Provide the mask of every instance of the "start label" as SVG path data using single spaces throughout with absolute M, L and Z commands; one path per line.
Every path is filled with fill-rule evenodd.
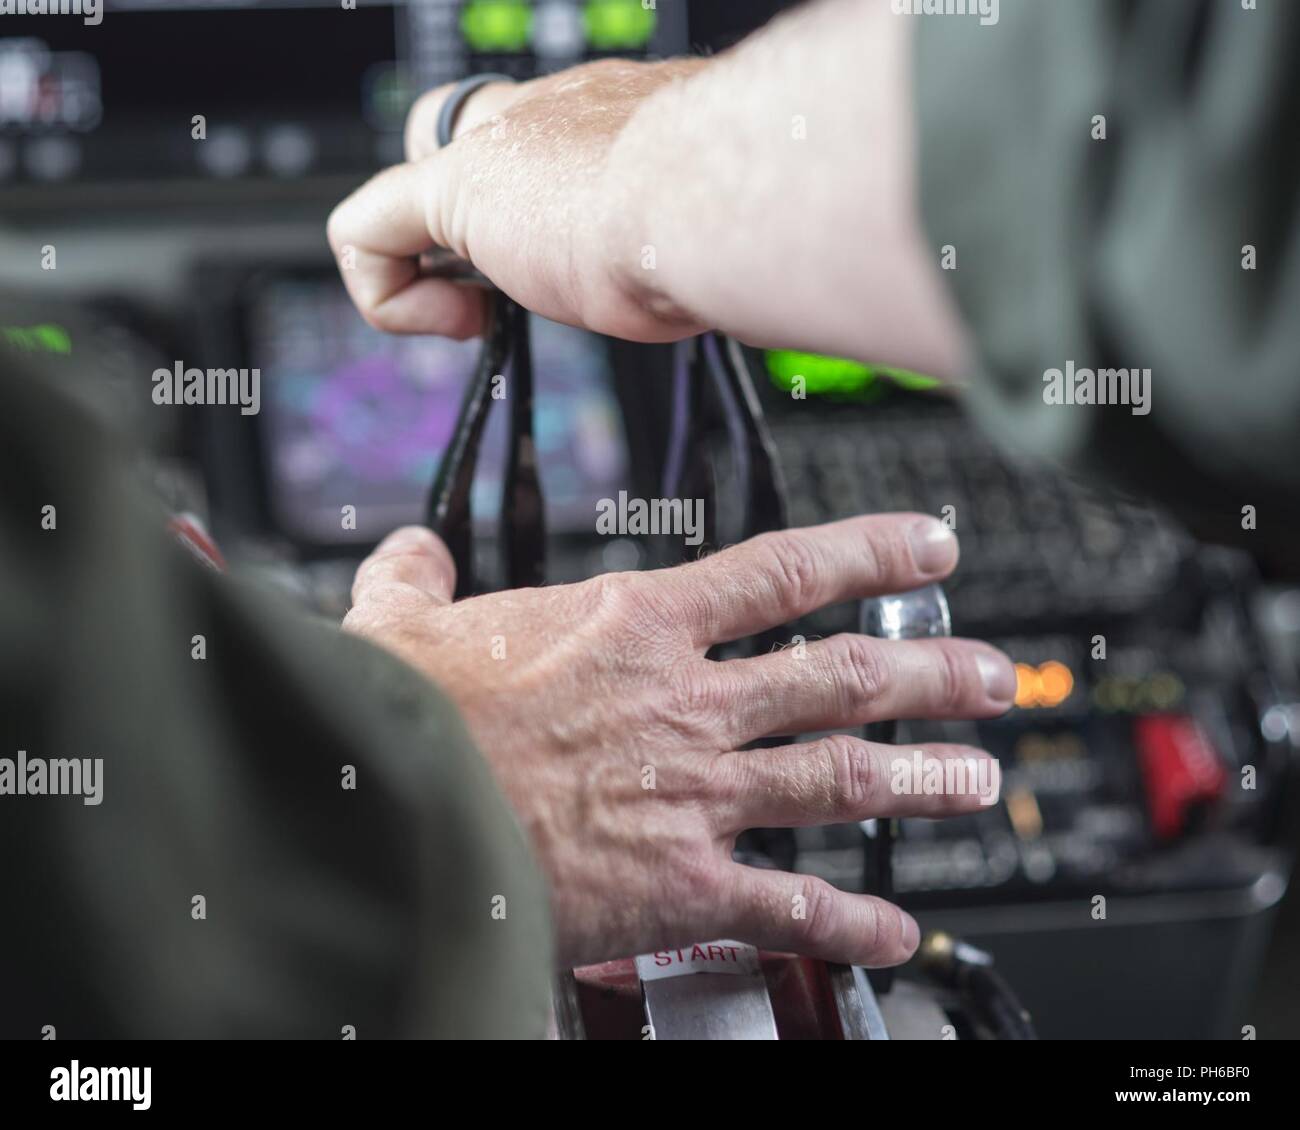
M 757 948 L 744 943 L 728 940 L 719 940 L 637 956 L 635 960 L 638 975 L 643 982 L 698 973 L 718 973 L 736 975 L 757 975 L 761 972 Z

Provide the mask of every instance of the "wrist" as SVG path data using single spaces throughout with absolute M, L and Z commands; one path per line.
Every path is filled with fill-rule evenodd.
M 672 233 L 682 218 L 671 211 L 682 195 L 672 187 L 681 180 L 675 157 L 680 142 L 674 138 L 674 127 L 689 110 L 691 78 L 711 64 L 712 59 L 694 58 L 657 63 L 661 85 L 648 94 L 628 117 L 611 146 L 600 179 L 601 222 L 598 238 L 609 291 L 616 303 L 633 305 L 663 329 L 663 337 L 680 337 L 700 329 L 701 319 L 684 301 L 679 286 L 682 270 L 687 267 L 680 255 L 672 255 L 667 263 L 663 253 L 669 245 L 681 245 Z

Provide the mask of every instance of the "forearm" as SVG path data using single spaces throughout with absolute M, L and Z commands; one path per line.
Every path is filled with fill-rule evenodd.
M 648 64 L 603 60 L 522 84 L 497 83 L 475 94 L 462 115 L 454 144 L 438 150 L 433 127 L 450 87 L 431 92 L 415 106 L 407 133 L 409 162 L 382 173 L 334 209 L 328 232 L 349 291 L 368 322 L 383 330 L 468 337 L 482 331 L 483 306 L 476 293 L 416 271 L 415 258 L 436 245 L 468 259 L 500 289 L 537 314 L 628 340 L 670 342 L 715 326 L 752 343 L 804 348 L 950 376 L 961 368 L 962 333 L 918 217 L 908 18 L 894 15 L 888 0 L 816 0 L 716 59 Z
M 908 19 L 893 15 L 885 0 L 823 0 L 784 18 L 695 73 L 654 93 L 633 115 L 609 156 L 619 281 L 644 302 L 699 323 L 716 326 L 755 344 L 797 347 L 906 366 L 947 377 L 959 370 L 962 347 L 960 324 L 939 278 L 937 260 L 924 243 L 917 209 L 911 100 Z

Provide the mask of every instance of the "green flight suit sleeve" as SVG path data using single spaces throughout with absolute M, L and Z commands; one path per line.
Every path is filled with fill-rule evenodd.
M 0 348 L 0 735 L 0 759 L 103 759 L 99 803 L 69 796 L 0 794 L 0 890 L 7 923 L 0 933 L 0 960 L 7 972 L 0 1036 L 39 1039 L 47 1025 L 60 1037 L 535 1037 L 546 1031 L 551 963 L 549 920 L 543 885 L 521 832 L 452 706 L 425 679 L 390 655 L 201 566 L 163 532 L 163 514 L 138 498 L 126 462 L 105 433 L 51 387 L 48 373 L 16 372 L 12 356 Z
M 1300 498 L 1300 191 L 1300 167 L 1292 155 L 1300 100 L 1300 5 L 1273 2 L 1245 8 L 1238 0 L 1000 0 L 997 22 L 985 27 L 977 16 L 916 16 L 915 84 L 924 221 L 937 260 L 946 246 L 955 252 L 955 269 L 944 271 L 974 341 L 978 364 L 968 387 L 973 414 L 1003 444 L 1161 500 L 1204 536 L 1245 545 L 1262 557 L 1296 561 L 1294 518 Z M 1072 361 L 1076 367 L 1150 368 L 1150 413 L 1136 416 L 1128 407 L 1045 404 L 1044 373 Z M 1256 528 L 1248 528 L 1244 507 L 1254 507 Z

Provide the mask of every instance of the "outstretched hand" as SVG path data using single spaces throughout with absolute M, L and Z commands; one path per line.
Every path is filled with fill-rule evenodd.
M 987 644 L 957 638 L 891 642 L 849 633 L 752 658 L 706 660 L 708 647 L 778 626 L 829 604 L 911 589 L 946 576 L 958 561 L 957 538 L 937 520 L 917 514 L 885 514 L 761 536 L 693 563 L 659 571 L 610 574 L 576 584 L 492 593 L 453 603 L 454 566 L 443 543 L 424 528 L 403 528 L 386 539 L 358 569 L 345 629 L 372 639 L 426 674 L 454 700 L 517 814 L 550 881 L 560 961 L 573 966 L 721 936 L 869 967 L 900 963 L 915 950 L 919 931 L 911 916 L 879 898 L 842 892 L 814 877 L 750 868 L 731 859 L 737 833 L 752 827 L 816 825 L 877 817 L 942 816 L 978 810 L 979 795 L 900 795 L 891 788 L 891 764 L 915 753 L 839 734 L 800 744 L 744 749 L 755 738 L 843 729 L 898 717 L 977 718 L 998 715 L 1011 705 L 1016 680 L 1008 658 Z M 950 745 L 921 746 L 923 759 L 988 758 L 982 751 Z

